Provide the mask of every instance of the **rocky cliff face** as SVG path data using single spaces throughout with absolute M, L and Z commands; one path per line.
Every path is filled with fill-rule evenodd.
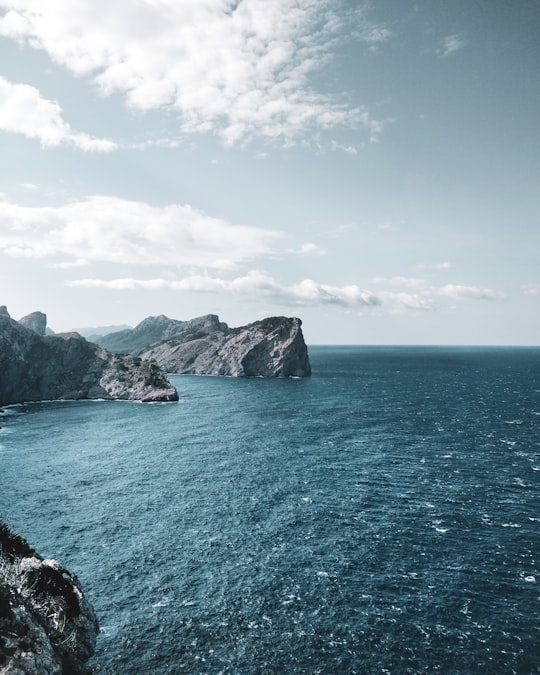
M 186 341 L 193 334 L 200 332 L 207 334 L 219 332 L 225 333 L 229 331 L 227 324 L 220 322 L 216 315 L 209 314 L 187 321 L 182 321 L 168 318 L 164 315 L 149 317 L 140 322 L 135 328 L 118 331 L 102 337 L 97 340 L 100 345 L 111 351 L 129 353 L 140 355 L 152 345 L 160 343 L 179 336 L 185 336 Z
M 36 311 L 19 319 L 19 323 L 29 329 L 32 330 L 40 335 L 45 336 L 47 328 L 47 318 L 45 314 L 41 312 Z
M 215 315 L 207 315 L 188 321 L 173 320 L 163 316 L 149 317 L 131 331 L 122 331 L 103 338 L 100 343 L 111 350 L 126 351 L 144 358 L 155 359 L 162 368 L 172 373 L 241 376 L 286 377 L 290 376 L 305 377 L 311 374 L 308 352 L 302 333 L 300 318 L 272 317 L 238 328 L 230 328 Z
M 76 333 L 69 333 L 50 336 L 44 335 L 43 321 L 25 320 L 26 325 L 12 320 L 4 305 L 0 310 L 0 405 L 22 402 L 52 399 L 123 399 L 147 401 L 178 401 L 178 393 L 156 363 L 145 361 L 137 357 L 113 355 L 97 345 L 89 342 Z
M 94 611 L 86 600 L 77 579 L 54 559 L 44 560 L 20 537 L 14 534 L 4 523 L 0 522 L 0 672 L 12 675 L 84 675 L 90 672 L 84 663 L 92 656 L 98 631 L 98 624 Z

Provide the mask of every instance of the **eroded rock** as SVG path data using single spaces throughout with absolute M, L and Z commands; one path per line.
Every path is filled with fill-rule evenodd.
M 123 399 L 147 401 L 178 401 L 178 394 L 163 371 L 156 364 L 133 358 L 114 355 L 76 333 L 67 333 L 55 335 L 44 335 L 10 318 L 5 307 L 0 309 L 0 405 L 23 402 L 56 399 Z
M 0 522 L 0 672 L 12 675 L 85 675 L 90 672 L 85 664 L 93 653 L 99 628 L 95 613 L 85 597 L 77 578 L 54 560 L 41 558 L 23 539 L 12 532 L 4 523 Z
M 188 321 L 178 321 L 162 316 L 147 318 L 134 329 L 115 333 L 100 340 L 101 344 L 112 350 L 127 351 L 145 358 L 153 359 L 164 369 L 171 373 L 240 376 L 285 377 L 305 377 L 311 374 L 308 352 L 301 329 L 301 319 L 285 317 L 270 317 L 239 328 L 230 328 L 215 315 L 207 315 Z

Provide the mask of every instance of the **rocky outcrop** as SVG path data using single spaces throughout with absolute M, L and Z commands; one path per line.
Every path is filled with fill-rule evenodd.
M 200 334 L 228 333 L 229 327 L 224 323 L 220 322 L 216 315 L 209 314 L 187 321 L 182 321 L 168 318 L 164 315 L 155 316 L 146 318 L 134 328 L 114 332 L 97 340 L 99 344 L 111 351 L 128 353 L 140 355 L 152 345 L 164 342 L 172 338 L 184 337 L 185 341 Z
M 45 336 L 47 327 L 47 318 L 45 314 L 41 312 L 36 311 L 19 319 L 19 323 L 29 329 L 32 330 L 40 335 Z
M 272 317 L 238 328 L 230 328 L 215 315 L 207 315 L 188 321 L 177 321 L 162 315 L 147 318 L 134 329 L 117 332 L 100 340 L 100 344 L 114 351 L 124 351 L 141 357 L 154 359 L 163 368 L 170 373 L 240 376 L 285 377 L 305 377 L 311 374 L 308 352 L 301 329 L 302 322 L 299 318 Z
M 89 342 L 76 333 L 69 333 L 47 336 L 12 319 L 4 306 L 0 308 L 0 405 L 31 401 L 55 399 L 123 399 L 147 401 L 178 401 L 177 391 L 170 383 L 166 375 L 155 362 L 143 360 L 139 357 L 114 355 L 93 343 Z
M 98 623 L 94 611 L 85 598 L 77 578 L 60 565 L 56 560 L 42 558 L 23 539 L 12 532 L 4 523 L 0 522 L 0 672 L 12 675 L 54 675 L 58 674 L 85 675 L 90 672 L 85 664 L 93 653 L 98 630 Z

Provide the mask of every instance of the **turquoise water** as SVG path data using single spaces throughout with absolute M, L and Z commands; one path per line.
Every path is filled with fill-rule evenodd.
M 97 673 L 539 673 L 540 562 L 540 349 L 317 347 L 309 350 L 314 373 L 311 379 L 268 380 L 172 376 L 180 394 L 180 403 L 56 402 L 11 407 L 1 416 L 0 445 L 1 486 L 0 513 L 44 555 L 58 558 L 79 577 L 100 618 L 102 629 L 93 663 Z

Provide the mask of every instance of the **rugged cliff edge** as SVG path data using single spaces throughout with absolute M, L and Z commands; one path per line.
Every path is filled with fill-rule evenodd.
M 90 672 L 84 663 L 92 656 L 98 631 L 98 624 L 94 611 L 85 598 L 76 577 L 63 568 L 56 560 L 42 558 L 21 538 L 0 521 L 0 672 L 12 675 L 82 675 Z
M 98 340 L 101 345 L 114 352 L 128 352 L 146 359 L 155 359 L 162 368 L 171 373 L 240 376 L 285 377 L 308 377 L 311 373 L 308 352 L 301 329 L 302 322 L 299 318 L 272 317 L 237 328 L 230 328 L 215 315 L 207 315 L 188 321 L 177 321 L 163 315 L 147 318 L 133 329 L 116 332 Z
M 148 401 L 178 401 L 178 393 L 157 363 L 131 356 L 121 356 L 112 354 L 95 344 L 89 342 L 76 333 L 45 335 L 46 317 L 38 312 L 23 318 L 22 323 L 12 320 L 5 306 L 0 306 L 0 405 L 51 399 L 122 399 Z

